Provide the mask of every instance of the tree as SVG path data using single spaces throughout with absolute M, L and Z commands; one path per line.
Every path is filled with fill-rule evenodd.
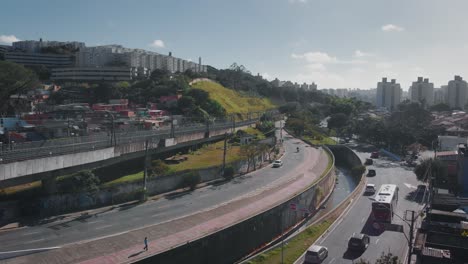
M 440 160 L 431 158 L 424 160 L 419 164 L 415 167 L 414 172 L 418 180 L 423 182 L 427 182 L 430 180 L 430 176 L 434 177 L 437 183 L 442 184 L 447 183 L 448 179 L 448 170 L 447 165 Z
M 380 258 L 375 261 L 375 264 L 399 264 L 403 263 L 399 260 L 398 256 L 395 256 L 391 253 L 390 252 L 386 254 L 382 252 Z M 372 263 L 362 258 L 354 262 L 356 264 L 370 264 Z
M 86 171 L 81 171 L 72 175 L 72 180 L 74 191 L 84 191 L 90 193 L 94 193 L 98 191 L 99 187 L 100 181 L 98 177 L 94 175 L 94 173 L 88 170 L 84 170 Z
M 10 114 L 14 113 L 14 109 L 11 108 L 9 104 L 10 96 L 15 94 L 20 95 L 24 95 L 30 89 L 39 84 L 37 76 L 34 72 L 18 64 L 10 62 L 4 61 L 0 61 L 0 112 L 7 112 Z
M 247 161 L 247 166 L 248 164 L 247 171 L 248 172 L 250 171 L 250 167 L 251 163 L 254 167 L 254 171 L 256 169 L 255 164 L 255 157 L 257 156 L 258 152 L 258 147 L 256 143 L 254 141 L 253 143 L 245 145 L 242 145 L 240 149 L 240 156 L 245 158 Z
M 361 165 L 357 165 L 359 166 L 354 166 L 351 171 L 351 174 L 354 176 L 352 177 L 358 178 L 362 176 L 362 175 L 366 170 L 365 166 Z
M 305 126 L 304 120 L 303 119 L 295 118 L 288 118 L 285 125 L 288 128 L 292 129 L 294 133 L 295 134 L 299 136 L 303 134 Z
M 328 121 L 328 128 L 333 129 L 340 131 L 343 128 L 347 126 L 349 121 L 348 122 L 349 118 L 346 114 L 342 113 L 336 113 L 338 114 L 333 114 L 331 115 L 329 120 Z
M 449 111 L 451 110 L 449 105 L 448 105 L 444 103 L 441 103 L 434 105 L 430 107 L 431 112 L 432 111 L 441 112 L 445 111 Z

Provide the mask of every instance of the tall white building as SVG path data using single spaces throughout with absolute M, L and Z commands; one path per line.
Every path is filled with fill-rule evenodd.
M 382 82 L 378 82 L 377 88 L 376 101 L 376 106 L 380 108 L 385 108 L 390 111 L 394 111 L 397 107 L 401 100 L 402 92 L 402 88 L 401 90 L 400 84 L 396 83 L 396 79 L 391 79 L 391 82 L 387 82 L 387 78 L 382 78 Z
M 425 102 L 426 105 L 432 105 L 434 100 L 433 101 L 434 89 L 434 84 L 429 82 L 428 78 L 423 79 L 423 77 L 418 77 L 417 81 L 412 83 L 412 84 L 409 89 L 409 99 L 414 102 Z
M 447 91 L 447 104 L 452 108 L 459 108 L 464 109 L 465 104 L 467 103 L 468 87 L 467 82 L 463 80 L 461 76 L 456 76 L 455 75 L 454 80 L 449 81 Z
M 38 53 L 40 52 L 42 48 L 51 47 L 55 47 L 67 45 L 77 50 L 84 48 L 85 48 L 85 43 L 81 42 L 73 41 L 69 42 L 53 41 L 43 41 L 41 38 L 39 41 L 33 40 L 29 40 L 13 42 L 12 45 L 14 49 L 23 50 L 21 51 L 32 53 Z
M 201 58 L 199 58 L 199 64 L 178 58 L 172 56 L 171 51 L 168 56 L 140 49 L 133 49 L 125 48 L 120 45 L 106 45 L 104 46 L 89 47 L 80 50 L 77 54 L 76 65 L 79 67 L 96 67 L 119 66 L 124 66 L 136 68 L 146 68 L 152 71 L 156 69 L 164 69 L 173 73 L 176 72 L 183 72 L 189 69 L 196 72 L 206 72 L 207 68 L 206 65 L 201 65 Z
M 446 103 L 446 96 L 447 86 L 443 86 L 440 88 L 434 88 L 433 102 L 434 106 L 435 104 Z

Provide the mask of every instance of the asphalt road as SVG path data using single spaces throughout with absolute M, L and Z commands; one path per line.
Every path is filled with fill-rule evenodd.
M 402 259 L 406 257 L 408 246 L 405 236 L 409 236 L 409 226 L 396 216 L 391 225 L 382 230 L 376 229 L 372 226 L 373 222 L 370 217 L 371 211 L 372 196 L 366 196 L 362 195 L 352 206 L 349 212 L 338 222 L 331 227 L 330 233 L 315 243 L 329 248 L 329 256 L 322 262 L 326 264 L 349 263 L 353 263 L 353 261 L 362 258 L 373 263 L 380 257 L 383 252 L 390 252 Z M 378 174 L 374 177 L 368 177 L 366 182 L 375 184 L 377 191 L 382 184 L 395 184 L 399 186 L 399 199 L 397 207 L 397 215 L 404 218 L 405 210 L 413 210 L 418 211 L 421 206 L 421 202 L 423 195 L 422 191 L 417 191 L 418 182 L 411 168 L 401 166 L 400 164 L 381 157 L 380 159 L 375 159 L 373 165 L 367 167 L 370 169 L 375 169 Z M 355 232 L 369 234 L 371 242 L 367 250 L 361 254 L 347 251 L 347 245 L 349 237 Z M 353 144 L 349 144 L 363 160 L 370 157 L 371 147 L 367 148 Z M 300 259 L 297 263 L 302 263 L 304 259 Z
M 54 222 L 0 233 L 0 252 L 58 246 L 81 241 L 91 240 L 124 232 L 150 225 L 165 222 L 211 208 L 231 200 L 258 190 L 268 185 L 275 185 L 297 176 L 287 172 L 304 162 L 304 153 L 313 151 L 302 142 L 283 133 L 284 144 L 286 152 L 282 160 L 284 164 L 281 168 L 266 167 L 255 172 L 237 178 L 221 185 L 213 185 L 202 188 L 182 196 L 162 198 L 156 201 L 152 201 L 142 204 L 137 204 L 110 210 L 104 213 L 84 219 L 77 219 L 62 223 Z M 299 145 L 301 152 L 295 151 Z

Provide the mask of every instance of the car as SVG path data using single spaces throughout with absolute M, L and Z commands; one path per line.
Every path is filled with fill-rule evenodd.
M 305 263 L 309 263 L 318 264 L 323 262 L 328 256 L 328 250 L 326 247 L 317 245 L 311 245 L 307 250 L 305 256 Z
M 376 170 L 372 169 L 369 169 L 367 175 L 367 177 L 372 177 L 376 176 Z
M 284 163 L 280 160 L 276 160 L 273 162 L 273 166 L 271 167 L 276 168 L 278 168 L 282 166 L 283 164 Z
M 367 184 L 365 188 L 365 193 L 370 193 L 374 194 L 376 191 L 375 184 Z
M 379 152 L 375 151 L 376 152 L 372 152 L 370 158 L 376 159 L 379 158 Z
M 344 144 L 347 142 L 343 139 L 340 139 L 339 142 L 339 144 Z
M 349 238 L 348 245 L 348 249 L 352 251 L 365 251 L 368 247 L 370 243 L 370 238 L 368 235 L 360 233 L 353 233 L 353 235 Z
M 369 158 L 367 159 L 366 159 L 364 164 L 367 165 L 372 165 L 373 164 L 373 160 Z

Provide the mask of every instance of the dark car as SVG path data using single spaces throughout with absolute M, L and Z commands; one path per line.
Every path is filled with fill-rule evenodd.
M 366 158 L 364 165 L 372 165 L 373 164 L 373 160 L 369 158 L 367 160 Z
M 379 152 L 375 151 L 376 152 L 372 152 L 370 158 L 376 159 L 379 158 Z
M 367 175 L 368 177 L 372 177 L 376 176 L 376 171 L 373 169 L 369 169 Z
M 348 245 L 348 249 L 354 251 L 365 251 L 368 247 L 370 243 L 370 238 L 368 235 L 364 234 L 361 234 L 355 233 L 349 238 Z

